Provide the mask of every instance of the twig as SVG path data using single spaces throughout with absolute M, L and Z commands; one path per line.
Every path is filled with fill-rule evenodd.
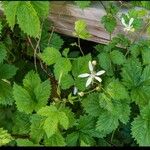
M 50 36 L 48 40 L 48 46 L 49 44 L 51 39 L 55 28 L 53 25 L 52 30 Z
M 81 48 L 80 42 L 80 38 L 78 36 L 78 46 L 83 56 L 84 56 L 84 54 Z

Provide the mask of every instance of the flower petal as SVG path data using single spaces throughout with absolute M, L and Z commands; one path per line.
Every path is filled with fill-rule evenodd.
M 121 21 L 124 26 L 127 27 L 127 23 L 126 25 L 124 18 L 121 18 Z
M 74 87 L 73 92 L 74 95 L 76 95 L 78 91 L 77 87 Z
M 93 78 L 91 77 L 89 77 L 86 83 L 86 87 L 88 87 L 91 83 Z
M 90 74 L 86 73 L 80 75 L 77 77 L 86 78 L 84 77 L 89 77 Z
M 90 60 L 89 63 L 89 69 L 92 73 L 93 69 L 93 66 Z
M 129 22 L 129 26 L 131 26 L 132 22 L 133 24 L 134 18 L 131 18 Z
M 100 77 L 96 77 L 95 75 L 95 79 L 100 82 L 102 82 L 102 79 Z
M 105 72 L 106 71 L 102 70 L 98 72 L 97 71 L 96 76 L 99 76 L 105 73 Z

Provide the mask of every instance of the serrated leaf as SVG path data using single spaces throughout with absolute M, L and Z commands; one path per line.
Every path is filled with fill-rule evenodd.
M 9 133 L 7 132 L 8 131 L 2 128 L 0 128 L 0 146 L 3 146 L 7 144 L 13 140 L 13 139 Z
M 0 63 L 2 63 L 6 57 L 7 55 L 7 53 L 5 45 L 2 43 L 0 43 Z
M 87 39 L 91 37 L 91 36 L 87 30 L 87 25 L 85 21 L 83 20 L 79 20 L 75 22 L 75 27 L 74 28 L 75 32 L 73 32 L 73 36 L 74 35 L 82 39 Z
M 36 145 L 28 139 L 20 139 L 22 138 L 18 139 L 20 138 L 16 139 L 17 145 L 18 146 L 38 146 Z
M 106 74 L 111 75 L 113 74 L 112 68 L 111 59 L 109 54 L 105 52 L 101 52 L 97 57 L 98 57 L 99 64 L 106 72 Z
M 108 134 L 110 133 L 118 127 L 119 123 L 117 118 L 108 112 L 107 111 L 105 112 L 100 114 L 98 118 L 98 120 L 96 124 L 96 130 L 102 133 L 104 137 Z
M 0 90 L 1 88 L 0 93 L 0 104 L 5 105 L 12 105 L 14 101 L 12 92 L 12 88 L 10 84 L 6 82 L 5 83 L 2 79 L 0 82 Z
M 62 76 L 60 83 L 62 89 L 68 89 L 72 86 L 74 85 L 74 81 L 71 75 L 70 74 L 66 74 Z
M 110 54 L 111 59 L 114 64 L 120 65 L 124 63 L 125 61 L 125 57 L 122 52 L 115 50 L 113 50 Z
M 42 18 L 47 17 L 47 16 L 49 13 L 49 2 L 48 1 L 42 2 L 44 1 L 31 1 L 32 6 L 33 6 L 36 11 L 38 15 L 38 16 Z
M 60 52 L 56 49 L 52 47 L 49 47 L 45 48 L 43 52 L 39 54 L 38 54 L 41 59 L 48 65 L 51 65 L 57 62 L 61 57 L 61 56 Z
M 108 14 L 108 15 L 103 16 L 101 20 L 101 23 L 105 25 L 104 26 L 106 30 L 107 31 L 111 33 L 114 31 L 117 24 L 115 17 L 111 16 L 113 15 Z
M 15 83 L 13 87 L 13 93 L 16 105 L 17 105 L 17 109 L 22 112 L 29 113 L 31 113 L 32 112 L 34 108 L 34 104 L 31 97 L 28 92 L 28 91 L 23 88 Z
M 15 65 L 6 64 L 0 64 L 0 79 L 9 79 L 13 77 L 16 73 L 16 71 L 19 69 L 14 66 Z
M 15 134 L 20 135 L 24 135 L 29 134 L 30 130 L 30 119 L 29 121 L 30 115 L 28 115 L 24 113 L 20 112 L 16 112 L 14 115 L 13 120 L 13 124 L 14 124 L 12 129 L 12 133 Z
M 82 9 L 89 7 L 91 3 L 91 1 L 75 1 L 76 5 L 78 6 Z
M 89 94 L 84 100 L 83 98 L 82 105 L 83 106 L 85 111 L 90 115 L 96 117 L 94 116 L 99 116 L 100 113 L 104 111 L 103 110 L 100 104 L 99 95 L 98 93 L 91 93 L 93 94 Z
M 11 28 L 12 30 L 16 22 L 16 17 L 17 9 L 20 3 L 19 1 L 10 2 L 12 1 L 8 2 L 3 2 L 4 13 L 6 17 L 6 19 L 8 23 Z
M 122 67 L 121 77 L 122 75 L 122 80 L 124 85 L 128 87 L 127 88 L 131 89 L 132 88 L 138 86 L 140 82 L 140 78 L 142 69 L 141 64 L 138 59 L 130 58 L 132 59 L 130 59 L 127 61 L 126 62 L 124 65 L 123 69 Z
M 77 132 L 73 132 L 69 134 L 68 134 L 66 138 L 67 147 L 68 146 L 77 146 L 78 138 L 79 140 L 79 133 Z
M 117 80 L 113 80 L 115 81 L 110 82 L 107 87 L 106 90 L 107 92 L 111 97 L 112 98 L 116 100 L 128 99 L 129 97 L 128 92 L 124 86 L 123 87 L 122 83 Z
M 54 66 L 54 73 L 57 80 L 59 80 L 59 78 L 63 75 L 68 74 L 69 70 L 70 72 L 72 67 L 70 60 L 67 58 L 60 58 L 59 61 L 58 60 Z
M 65 140 L 63 136 L 61 135 L 62 134 L 58 132 L 49 138 L 45 138 L 44 141 L 45 145 L 48 146 L 66 146 Z
M 64 129 L 66 129 L 67 130 L 69 125 L 69 121 L 68 118 L 64 112 L 60 112 L 58 117 L 60 125 L 62 125 Z
M 150 58 L 149 60 L 150 56 L 150 48 L 143 48 L 141 52 L 142 52 L 142 57 L 144 66 L 145 65 L 150 64 Z
M 149 127 L 150 129 L 149 125 L 150 121 L 149 120 L 150 112 L 149 105 L 148 105 L 142 109 L 141 110 L 141 114 L 136 117 L 132 123 L 132 125 L 131 129 L 132 133 L 131 133 L 133 137 L 137 142 L 139 145 L 140 146 L 150 146 L 150 131 Z
M 147 65 L 144 69 L 142 74 L 141 77 L 141 84 L 145 86 L 150 85 L 150 65 Z
M 62 53 L 63 56 L 66 57 L 67 57 L 68 54 L 70 50 L 69 48 L 65 48 Z
M 19 26 L 23 32 L 32 37 L 39 37 L 40 33 L 41 33 L 40 22 L 39 18 L 36 11 L 35 10 L 30 2 L 24 2 L 20 3 L 20 4 L 17 10 L 17 21 L 19 25 Z

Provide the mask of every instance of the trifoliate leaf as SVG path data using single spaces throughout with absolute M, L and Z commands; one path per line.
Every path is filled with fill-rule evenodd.
M 75 1 L 76 5 L 78 6 L 82 9 L 89 7 L 91 3 L 91 1 Z
M 65 112 L 59 110 L 54 106 L 47 106 L 42 108 L 36 113 L 38 114 L 42 116 L 43 116 L 47 117 L 44 123 L 43 128 L 45 131 L 48 138 L 49 138 L 59 131 L 58 124 L 59 124 L 60 126 L 61 124 L 64 129 L 68 129 L 69 125 L 69 120 Z M 62 117 L 64 118 L 60 118 L 60 116 Z
M 0 43 L 0 63 L 2 63 L 6 57 L 7 55 L 7 53 L 6 48 L 4 44 Z
M 38 54 L 41 59 L 48 65 L 51 65 L 57 62 L 61 57 L 61 56 L 60 52 L 56 49 L 52 47 L 49 47 L 45 48 L 43 52 L 39 54 Z
M 39 18 L 37 14 L 37 13 L 34 8 L 30 2 L 21 2 L 19 5 L 19 6 L 17 10 L 17 21 L 19 25 L 19 26 L 23 32 L 32 37 L 39 37 L 40 33 L 41 33 L 40 22 Z
M 125 61 L 125 57 L 122 52 L 115 50 L 111 52 L 110 55 L 111 59 L 114 64 L 120 65 L 124 63 Z
M 84 100 L 83 98 L 82 104 L 84 108 L 84 109 L 89 115 L 94 116 L 99 116 L 99 115 L 103 110 L 101 106 L 100 105 L 99 94 L 97 93 L 91 93 L 93 94 L 89 94 Z
M 115 17 L 110 14 L 103 16 L 101 20 L 101 23 L 105 25 L 104 26 L 106 30 L 107 31 L 111 33 L 114 31 L 117 24 L 117 22 L 115 18 Z
M 91 37 L 91 36 L 87 30 L 87 25 L 85 21 L 83 20 L 79 20 L 75 22 L 75 27 L 74 28 L 75 32 L 73 32 L 73 36 L 74 35 L 82 39 L 87 39 Z
M 4 130 L 3 128 L 0 128 L 0 146 L 3 146 L 7 144 L 13 140 L 13 138 L 11 136 L 7 131 L 8 130 Z
M 14 66 L 15 65 L 6 64 L 0 64 L 0 79 L 9 79 L 13 77 L 16 73 L 16 71 L 19 69 Z
M 141 114 L 135 118 L 133 122 L 132 121 L 132 125 L 131 129 L 132 133 L 131 133 L 133 137 L 137 142 L 139 145 L 140 146 L 150 146 L 150 129 L 149 125 L 150 121 L 150 111 L 149 107 L 150 108 L 148 104 L 146 107 L 145 107 L 141 110 Z
M 18 1 L 13 1 L 15 2 L 11 1 L 9 2 L 3 2 L 4 13 L 6 17 L 6 19 L 8 23 L 12 30 L 13 30 L 14 24 L 15 26 L 16 20 L 17 9 L 19 6 L 20 2 Z
M 49 2 L 48 1 L 42 2 L 44 1 L 31 1 L 32 6 L 33 6 L 36 11 L 38 15 L 38 16 L 42 18 L 47 17 L 47 16 L 49 13 Z
M 58 132 L 56 133 L 49 138 L 46 137 L 44 140 L 44 144 L 47 146 L 59 146 L 57 147 L 62 146 L 66 146 L 65 140 L 63 136 L 62 136 L 60 132 Z
M 72 67 L 70 60 L 67 58 L 60 58 L 59 61 L 58 60 L 54 66 L 54 73 L 57 80 L 59 80 L 59 78 L 63 75 L 68 74 L 69 70 L 70 72 Z

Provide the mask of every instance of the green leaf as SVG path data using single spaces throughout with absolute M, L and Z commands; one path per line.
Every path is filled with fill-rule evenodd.
M 144 48 L 143 48 L 141 52 L 142 52 L 142 57 L 144 66 L 145 65 L 150 64 L 150 58 L 149 60 L 150 56 L 150 48 L 146 48 L 148 47 Z
M 56 49 L 52 47 L 49 47 L 45 48 L 43 52 L 39 54 L 38 54 L 41 59 L 48 65 L 51 65 L 57 62 L 61 57 L 61 56 L 60 52 Z
M 9 79 L 13 77 L 16 73 L 16 71 L 19 69 L 14 66 L 15 65 L 6 64 L 0 64 L 0 79 Z
M 17 21 L 19 25 L 19 26 L 23 32 L 32 37 L 36 37 L 35 38 L 40 36 L 41 30 L 40 25 L 40 21 L 36 11 L 35 10 L 30 2 L 24 2 L 20 3 L 20 4 L 17 10 Z
M 112 68 L 111 59 L 109 54 L 105 52 L 101 52 L 97 57 L 98 57 L 99 64 L 106 72 L 106 74 L 111 75 L 113 74 Z
M 17 142 L 17 146 L 37 146 L 37 145 L 34 144 L 34 143 L 27 139 L 20 139 L 18 138 L 16 141 Z M 38 146 L 39 146 L 39 145 Z
M 69 71 L 71 71 L 72 67 L 70 60 L 67 58 L 60 58 L 59 61 L 58 60 L 54 66 L 54 73 L 57 80 L 59 80 L 59 78 L 63 75 L 68 74 Z
M 0 63 L 1 63 L 6 59 L 7 53 L 5 45 L 2 43 L 0 43 Z
M 24 113 L 17 111 L 14 115 L 13 120 L 13 124 L 14 124 L 12 129 L 12 133 L 15 134 L 20 135 L 24 135 L 29 134 L 30 130 L 30 122 L 29 118 L 30 120 L 30 115 L 28 115 Z
M 73 132 L 69 134 L 68 134 L 66 138 L 67 147 L 68 146 L 77 146 L 78 138 L 79 140 L 79 133 L 77 132 Z
M 8 23 L 11 28 L 12 31 L 13 29 L 13 28 L 16 22 L 16 17 L 17 9 L 20 3 L 19 1 L 13 1 L 15 2 L 11 1 L 9 2 L 3 2 L 4 13 L 6 17 L 6 19 Z
M 114 31 L 117 24 L 115 17 L 114 17 L 110 14 L 106 14 L 108 15 L 103 16 L 101 20 L 101 23 L 105 25 L 104 26 L 106 30 L 107 31 L 111 33 Z
M 43 18 L 48 16 L 49 12 L 49 2 L 48 1 L 42 2 L 44 1 L 31 1 L 32 6 L 33 6 L 37 13 L 39 17 Z
M 65 48 L 62 53 L 63 56 L 66 57 L 67 57 L 68 54 L 70 50 L 69 48 Z
M 117 118 L 110 113 L 108 112 L 103 112 L 105 113 L 101 113 L 98 118 L 98 120 L 96 124 L 96 130 L 100 132 L 101 132 L 101 135 L 102 133 L 104 137 L 108 134 L 110 133 L 118 127 L 119 123 Z
M 120 65 L 124 63 L 125 61 L 125 57 L 122 52 L 115 50 L 113 50 L 110 54 L 111 59 L 114 64 Z
M 28 113 L 32 113 L 32 112 L 34 108 L 34 102 L 33 102 L 31 97 L 27 90 L 26 90 L 20 86 L 15 83 L 13 87 L 13 93 L 16 105 L 17 105 L 17 109 L 22 112 L 24 112 L 28 114 Z
M 91 3 L 91 1 L 75 1 L 76 5 L 78 6 L 82 9 L 89 7 Z
M 47 146 L 59 146 L 57 147 L 62 146 L 66 146 L 65 140 L 63 136 L 58 132 L 59 133 L 57 133 L 53 135 L 49 138 L 45 138 L 44 140 L 44 144 Z
M 14 101 L 12 92 L 12 88 L 10 84 L 2 80 L 0 82 L 0 90 L 1 88 L 0 93 L 0 104 L 5 105 L 12 105 Z
M 74 85 L 74 81 L 71 75 L 70 74 L 66 74 L 62 76 L 60 83 L 62 89 L 68 89 L 72 86 Z
M 48 45 L 49 47 L 53 47 L 57 49 L 58 50 L 60 50 L 64 43 L 63 39 L 60 37 L 61 36 L 55 33 L 53 33 L 49 43 Z
M 2 128 L 0 128 L 0 146 L 6 145 L 7 144 L 13 140 L 13 137 L 12 139 L 11 135 L 7 132 L 8 131 Z
M 122 75 L 122 80 L 124 85 L 128 87 L 126 88 L 132 89 L 130 88 L 137 87 L 140 83 L 140 78 L 142 69 L 141 64 L 138 59 L 132 58 L 127 61 L 126 62 L 124 65 L 123 69 L 122 67 L 121 77 Z
M 56 107 L 52 105 L 53 106 L 47 106 L 40 109 L 37 113 L 38 114 L 42 116 L 43 116 L 47 117 L 44 123 L 43 128 L 45 131 L 48 138 L 49 138 L 59 131 L 58 127 L 58 123 L 60 126 L 61 124 L 63 128 L 66 129 L 69 127 L 69 120 L 65 112 L 62 111 L 57 109 Z
M 75 22 L 75 27 L 74 28 L 75 32 L 73 32 L 73 36 L 74 35 L 82 39 L 87 39 L 91 37 L 91 36 L 87 30 L 87 25 L 85 21 L 83 20 L 79 20 Z
M 32 113 L 33 110 L 37 111 L 41 108 L 45 106 L 46 106 L 49 97 L 51 93 L 51 85 L 49 80 L 47 80 L 43 82 L 41 82 L 41 80 L 38 74 L 31 70 L 31 71 L 28 72 L 23 81 L 24 88 L 16 84 L 14 84 L 13 90 L 13 94 L 15 99 L 18 110 L 23 111 L 27 113 Z M 22 104 L 22 99 L 24 99 L 23 103 Z
M 99 116 L 100 113 L 104 111 L 103 110 L 100 104 L 99 95 L 98 93 L 91 93 L 93 94 L 89 94 L 84 100 L 83 98 L 82 105 L 83 106 L 85 111 L 90 115 L 96 117 L 94 116 Z
M 31 120 L 29 121 L 31 121 L 31 125 L 30 130 L 31 130 L 30 135 L 31 139 L 36 143 L 39 143 L 43 137 L 45 133 L 44 129 L 42 127 L 43 123 L 44 125 L 45 118 L 42 116 L 35 114 L 31 116 Z
M 150 111 L 149 107 L 150 108 L 148 104 L 147 106 L 142 109 L 141 110 L 140 115 L 137 116 L 132 123 L 132 125 L 131 129 L 132 133 L 131 133 L 134 139 L 136 140 L 140 147 L 141 146 L 150 146 L 150 126 L 149 128 L 150 120 Z
M 142 85 L 146 85 L 144 86 L 150 85 L 150 65 L 147 65 L 144 69 L 142 74 L 141 77 L 141 81 Z
M 124 86 L 123 87 L 122 83 L 117 80 L 113 80 L 115 81 L 110 82 L 107 87 L 106 90 L 109 95 L 111 95 L 111 99 L 112 98 L 116 100 L 128 99 L 129 97 L 128 92 Z

